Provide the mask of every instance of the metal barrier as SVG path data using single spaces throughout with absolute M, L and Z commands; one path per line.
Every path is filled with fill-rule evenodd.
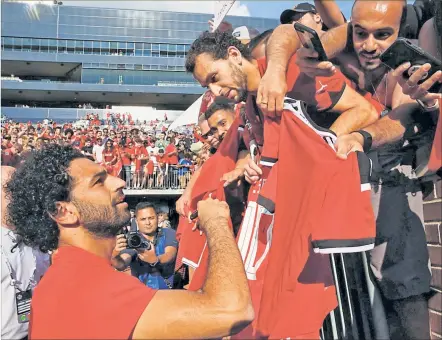
M 373 282 L 367 253 L 337 254 L 329 255 L 338 299 L 338 307 L 327 316 L 320 333 L 322 340 L 336 339 L 354 340 L 389 339 L 388 328 L 379 292 Z
M 169 165 L 167 172 L 163 169 L 163 170 L 156 166 L 150 175 L 144 168 L 137 171 L 134 166 L 123 167 L 121 174 L 126 183 L 125 189 L 138 190 L 153 189 L 157 190 L 168 189 L 185 189 L 191 177 L 192 171 L 178 166 Z

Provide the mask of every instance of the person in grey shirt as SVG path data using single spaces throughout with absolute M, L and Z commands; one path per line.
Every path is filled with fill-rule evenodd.
M 28 335 L 30 304 L 28 297 L 32 296 L 32 291 L 50 265 L 50 259 L 48 254 L 44 254 L 38 250 L 24 245 L 14 230 L 15 228 L 8 223 L 6 213 L 8 201 L 3 188 L 5 184 L 9 179 L 15 169 L 7 166 L 1 166 L 1 181 L 2 185 L 1 192 L 1 260 L 2 264 L 1 271 L 2 322 L 1 329 L 1 338 L 6 339 L 26 339 Z

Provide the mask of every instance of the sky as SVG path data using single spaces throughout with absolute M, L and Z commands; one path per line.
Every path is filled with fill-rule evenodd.
M 96 7 L 121 8 L 147 10 L 175 11 L 179 12 L 214 13 L 214 1 L 205 0 L 195 1 L 166 1 L 162 0 L 150 1 L 130 1 L 126 0 L 122 1 L 101 1 L 85 0 L 81 1 L 69 0 L 62 0 L 65 5 L 79 6 Z M 291 8 L 298 3 L 306 1 L 274 1 L 269 0 L 239 1 L 237 0 L 228 15 L 234 15 L 258 17 L 278 19 L 282 11 L 286 9 Z M 339 6 L 346 17 L 349 18 L 353 1 L 336 1 Z M 313 1 L 307 1 L 308 2 L 313 3 Z

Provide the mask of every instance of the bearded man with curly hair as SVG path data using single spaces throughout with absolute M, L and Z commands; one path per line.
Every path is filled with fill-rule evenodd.
M 164 290 L 156 292 L 133 277 L 114 270 L 110 262 L 117 234 L 130 221 L 130 213 L 122 191 L 126 183 L 121 179 L 109 175 L 104 168 L 90 160 L 71 146 L 50 144 L 35 152 L 13 175 L 5 188 L 10 200 L 8 207 L 9 224 L 17 226 L 15 231 L 26 245 L 38 248 L 44 252 L 58 250 L 53 258 L 53 263 L 35 289 L 31 305 L 30 339 L 117 339 L 176 338 L 217 338 L 227 336 L 240 330 L 253 320 L 253 313 L 250 296 L 241 258 L 229 224 L 229 209 L 225 203 L 210 199 L 199 203 L 199 226 L 206 234 L 211 262 L 204 288 L 198 292 Z

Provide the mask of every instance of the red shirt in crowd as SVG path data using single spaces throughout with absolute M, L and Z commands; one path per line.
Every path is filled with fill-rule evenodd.
M 80 248 L 68 246 L 62 246 L 54 256 L 54 261 L 34 291 L 31 307 L 31 317 L 29 331 L 30 338 L 35 339 L 129 339 L 140 317 L 156 292 L 143 284 L 136 278 L 116 271 L 107 260 Z
M 126 147 L 124 149 L 123 147 L 121 154 L 122 162 L 124 166 L 129 166 L 131 165 L 132 157 L 135 154 L 134 149 L 135 148 Z
M 168 163 L 172 165 L 174 165 L 178 164 L 178 158 L 177 154 L 176 154 L 172 156 L 168 156 L 169 153 L 177 152 L 177 150 L 174 144 L 173 143 L 169 143 L 165 149 L 165 154 L 168 160 Z
M 136 146 L 134 150 L 135 162 L 135 170 L 137 171 L 141 170 L 142 163 L 148 162 L 147 161 L 148 153 L 146 148 L 143 146 Z M 143 157 L 145 157 L 145 159 L 139 159 Z
M 112 150 L 110 150 L 104 149 L 102 154 L 103 156 L 103 161 L 106 162 L 111 162 L 116 156 L 116 151 L 114 147 Z

